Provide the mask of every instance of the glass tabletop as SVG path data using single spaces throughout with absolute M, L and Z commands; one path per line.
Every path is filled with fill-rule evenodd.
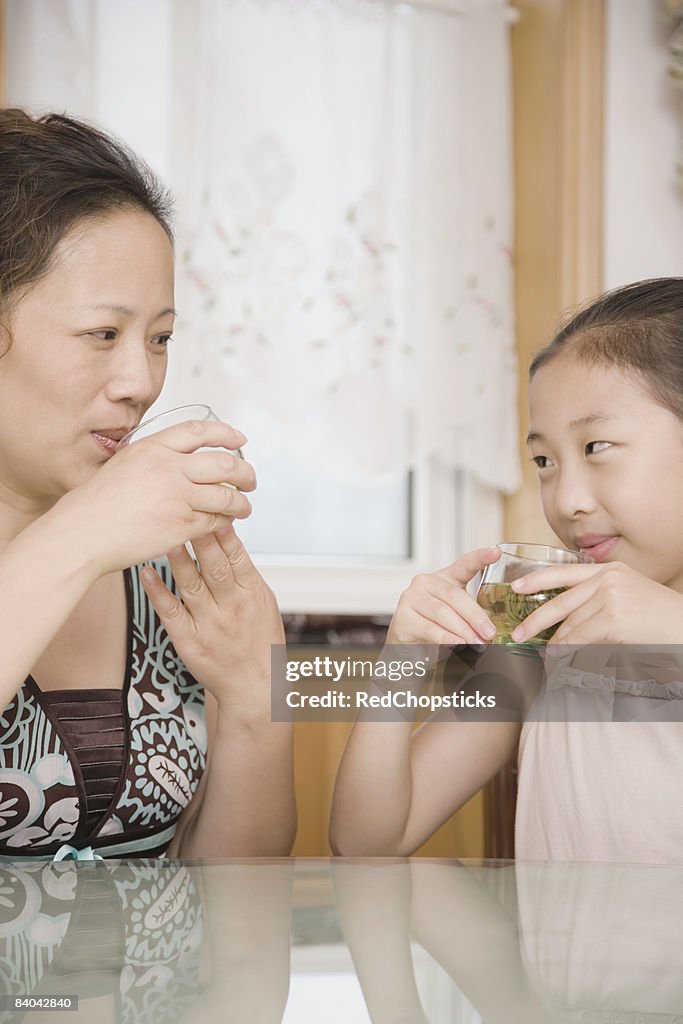
M 456 861 L 418 859 L 332 860 L 22 862 L 0 864 L 0 1024 L 44 1022 L 226 1022 L 265 1024 L 362 1024 L 506 1024 L 563 1021 L 657 1024 L 683 1021 L 683 866 Z

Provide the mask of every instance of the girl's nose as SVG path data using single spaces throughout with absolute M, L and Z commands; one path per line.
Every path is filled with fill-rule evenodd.
M 589 514 L 596 508 L 596 501 L 589 475 L 580 467 L 575 468 L 565 468 L 560 472 L 554 495 L 554 501 L 557 513 L 564 519 L 570 520 L 580 513 Z

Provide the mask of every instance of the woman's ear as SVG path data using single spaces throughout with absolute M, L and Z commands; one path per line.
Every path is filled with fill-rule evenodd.
M 4 325 L 0 323 L 0 358 L 2 358 L 10 349 L 12 342 L 11 331 Z

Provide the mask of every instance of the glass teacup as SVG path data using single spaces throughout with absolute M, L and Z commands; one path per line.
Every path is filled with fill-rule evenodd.
M 175 408 L 159 414 L 141 422 L 138 426 L 123 437 L 117 445 L 116 451 L 127 445 L 131 444 L 167 428 L 191 420 L 221 422 L 208 405 L 200 404 L 192 404 Z M 199 448 L 196 451 L 204 451 L 227 450 L 208 446 Z M 245 458 L 240 448 L 229 451 L 241 458 Z M 225 482 L 225 486 L 235 486 Z
M 521 645 L 512 640 L 511 635 L 515 628 L 535 610 L 568 588 L 557 588 L 530 594 L 518 594 L 510 587 L 513 581 L 538 569 L 560 565 L 590 563 L 595 560 L 583 553 L 541 544 L 521 543 L 501 543 L 497 545 L 502 551 L 500 559 L 484 568 L 476 597 L 477 603 L 486 611 L 496 628 L 496 635 L 492 642 L 498 644 L 521 646 L 537 649 L 546 645 L 559 627 L 559 622 L 544 630 Z

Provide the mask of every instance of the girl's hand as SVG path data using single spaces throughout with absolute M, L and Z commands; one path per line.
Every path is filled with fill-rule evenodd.
M 401 597 L 389 627 L 386 643 L 473 644 L 481 644 L 491 640 L 495 635 L 495 628 L 487 615 L 465 589 L 470 580 L 487 565 L 497 561 L 501 554 L 501 548 L 481 548 L 465 554 L 448 567 L 430 574 L 421 574 L 415 577 Z
M 178 654 L 193 676 L 214 695 L 219 705 L 233 710 L 240 707 L 257 714 L 270 709 L 271 644 L 285 644 L 284 630 L 275 597 L 251 561 L 233 526 L 229 526 L 195 539 L 192 544 L 199 563 L 199 569 L 183 546 L 170 550 L 168 557 L 181 600 L 170 592 L 154 569 L 146 566 L 141 573 L 143 586 Z
M 244 441 L 244 435 L 224 423 L 189 421 L 166 429 L 124 448 L 113 456 L 90 479 L 61 498 L 47 515 L 76 519 L 83 548 L 101 576 L 164 554 L 179 545 L 230 524 L 234 518 L 247 518 L 251 512 L 250 502 L 242 492 L 255 490 L 255 474 L 250 464 L 227 451 L 218 448 L 238 448 Z M 203 446 L 216 446 L 217 451 L 196 451 Z M 223 483 L 233 483 L 237 489 L 226 487 Z
M 529 615 L 511 634 L 515 642 L 523 642 L 557 623 L 561 623 L 551 641 L 552 646 L 563 644 L 580 645 L 596 643 L 671 644 L 680 643 L 683 632 L 683 595 L 645 576 L 620 562 L 568 565 L 542 569 L 530 573 L 512 583 L 513 590 L 524 595 L 559 588 L 568 588 Z

